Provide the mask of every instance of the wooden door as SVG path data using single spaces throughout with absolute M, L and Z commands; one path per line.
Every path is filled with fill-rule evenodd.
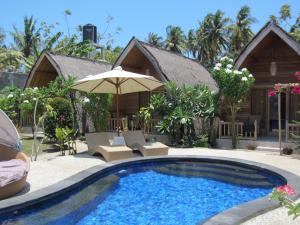
M 267 103 L 266 105 L 267 100 L 266 95 L 267 97 L 267 93 L 266 89 L 260 89 L 256 88 L 258 89 L 252 89 L 251 92 L 251 109 L 250 111 L 251 115 L 259 115 L 261 118 L 260 124 L 258 125 L 260 130 L 259 133 L 261 135 L 266 135 L 267 131 L 266 117 L 267 115 Z

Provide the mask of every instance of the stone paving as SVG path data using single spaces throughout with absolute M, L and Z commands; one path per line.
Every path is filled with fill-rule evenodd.
M 46 153 L 39 156 L 38 161 L 31 163 L 31 169 L 28 178 L 29 187 L 28 185 L 27 191 L 31 192 L 43 188 L 60 181 L 68 177 L 88 168 L 105 163 L 102 158 L 97 157 L 93 157 L 87 154 L 87 147 L 83 142 L 78 142 L 78 150 L 79 154 L 75 155 L 60 156 L 59 153 Z M 278 168 L 289 171 L 299 176 L 300 176 L 300 161 L 298 155 L 286 156 L 279 156 L 279 154 L 275 152 L 252 151 L 244 150 L 224 150 L 201 148 L 170 148 L 169 155 L 201 155 L 226 157 L 254 161 L 278 167 Z M 254 218 L 242 224 L 251 225 L 257 224 L 270 225 L 292 225 L 300 224 L 300 219 L 293 220 L 287 216 L 287 213 L 285 209 L 279 208 L 281 209 L 276 209 Z

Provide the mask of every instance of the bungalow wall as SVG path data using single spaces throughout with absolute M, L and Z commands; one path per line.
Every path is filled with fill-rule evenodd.
M 249 96 L 242 107 L 239 116 L 239 120 L 245 120 L 250 115 L 261 115 L 260 132 L 261 135 L 265 135 L 269 134 L 271 124 L 270 120 L 275 119 L 277 115 L 277 98 L 273 97 L 272 100 L 267 94 L 269 89 L 271 89 L 276 83 L 294 83 L 298 80 L 294 77 L 295 72 L 300 70 L 300 58 L 293 49 L 290 48 L 286 43 L 273 33 L 270 33 L 251 53 L 242 64 L 240 68 L 245 67 L 249 69 L 256 79 L 254 86 L 251 91 Z M 288 122 L 290 122 L 296 119 L 299 120 L 300 116 L 295 112 L 300 111 L 300 97 L 295 95 L 288 93 L 282 97 L 283 106 L 282 111 Z M 271 62 L 276 62 L 277 66 L 277 72 L 275 76 L 271 76 L 270 71 L 270 66 Z

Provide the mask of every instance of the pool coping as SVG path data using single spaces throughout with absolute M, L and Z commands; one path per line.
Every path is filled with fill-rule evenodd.
M 11 213 L 24 208 L 41 202 L 72 190 L 86 182 L 98 176 L 107 174 L 113 170 L 129 165 L 150 162 L 169 162 L 178 160 L 210 162 L 216 161 L 228 163 L 232 163 L 236 165 L 241 165 L 245 164 L 248 166 L 273 173 L 280 176 L 286 180 L 288 185 L 292 186 L 295 190 L 297 194 L 292 197 L 292 199 L 296 199 L 300 197 L 300 177 L 288 171 L 280 169 L 276 167 L 252 161 L 233 158 L 209 156 L 181 155 L 161 156 L 137 158 L 107 162 L 107 163 L 91 167 L 48 187 L 26 194 L 3 200 L 0 201 L 0 216 L 4 214 Z M 280 206 L 278 202 L 274 201 L 269 201 L 268 196 L 247 202 L 221 212 L 209 218 L 205 221 L 200 222 L 197 224 L 210 225 L 228 225 L 239 224 L 268 211 L 276 208 Z

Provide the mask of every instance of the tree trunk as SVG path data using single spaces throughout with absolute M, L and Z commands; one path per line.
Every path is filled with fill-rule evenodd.
M 236 149 L 237 141 L 236 131 L 235 127 L 236 113 L 236 112 L 233 106 L 231 108 L 231 128 L 232 144 L 232 148 L 235 149 Z

